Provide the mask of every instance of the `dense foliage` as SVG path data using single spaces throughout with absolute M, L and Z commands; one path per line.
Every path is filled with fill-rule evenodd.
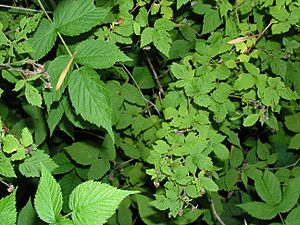
M 78 225 L 108 224 L 113 225 L 145 224 L 149 225 L 184 224 L 252 224 L 293 225 L 300 224 L 300 160 L 298 151 L 300 147 L 300 0 L 156 0 L 95 0 L 34 0 L 12 1 L 6 0 L 0 7 L 0 179 L 1 183 L 0 220 L 6 224 L 31 225 L 35 224 Z

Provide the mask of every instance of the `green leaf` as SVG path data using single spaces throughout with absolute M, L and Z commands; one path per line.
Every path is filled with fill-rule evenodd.
M 12 134 L 7 134 L 6 136 L 2 138 L 3 146 L 3 151 L 7 153 L 11 153 L 17 151 L 17 150 L 20 146 L 19 140 L 15 138 Z
M 200 181 L 204 189 L 208 191 L 215 192 L 219 190 L 218 186 L 211 178 L 204 177 L 200 178 L 202 180 Z
M 288 148 L 292 149 L 296 149 L 299 150 L 300 148 L 300 133 L 297 134 L 292 138 Z
M 110 216 L 112 216 L 120 203 L 124 198 L 131 194 L 138 193 L 135 191 L 130 191 L 120 190 L 107 184 L 103 184 L 99 182 L 87 181 L 77 186 L 73 191 L 70 196 L 70 200 L 69 205 L 71 210 L 73 211 L 71 217 L 75 224 L 84 224 L 95 225 L 104 224 Z
M 48 115 L 47 122 L 49 128 L 50 134 L 51 137 L 52 135 L 54 130 L 62 118 L 64 113 L 64 111 L 63 102 L 59 102 L 59 105 L 55 108 L 51 109 Z
M 261 198 L 263 200 L 268 204 L 270 205 L 274 205 L 278 204 L 281 200 L 282 199 L 281 194 L 281 190 L 279 181 L 277 177 L 271 172 L 267 170 L 264 173 L 263 178 L 261 179 L 256 179 L 255 182 L 255 188 L 258 194 Z
M 50 22 L 46 19 L 42 19 L 33 37 L 28 40 L 28 42 L 32 47 L 35 51 L 31 53 L 32 58 L 37 60 L 43 57 L 51 50 L 55 43 L 57 36 L 56 30 L 55 29 L 51 22 Z
M 40 180 L 35 197 L 34 202 L 35 208 L 39 217 L 44 221 L 48 223 L 55 223 L 57 220 L 59 216 L 62 209 L 62 204 L 63 204 L 61 188 L 60 187 L 56 180 L 52 177 L 48 170 L 43 166 L 42 167 L 41 172 L 41 176 Z
M 238 80 L 237 78 L 234 84 L 234 89 L 239 91 L 244 90 L 246 90 L 253 87 L 255 85 L 255 81 L 254 77 L 250 74 L 242 73 L 241 75 L 240 73 Z
M 1 223 L 5 224 L 6 225 L 15 225 L 16 223 L 17 216 L 16 207 L 16 191 L 14 191 L 14 192 L 4 198 L 0 199 L 0 221 L 2 221 Z
M 145 104 L 145 102 L 141 94 L 137 88 L 132 85 L 128 83 L 125 83 L 121 88 L 121 96 L 123 96 L 125 100 L 131 103 L 136 104 L 140 106 L 144 106 Z
M 41 107 L 42 103 L 42 97 L 38 90 L 30 84 L 28 83 L 26 83 L 25 88 L 25 96 L 28 102 L 29 103 L 34 106 L 36 106 Z
M 278 207 L 278 211 L 284 213 L 288 212 L 289 211 L 294 207 L 298 200 L 300 195 L 300 177 L 297 177 L 288 183 L 287 187 L 284 189 L 283 194 L 282 200 L 279 204 Z
M 243 124 L 245 127 L 249 127 L 254 125 L 256 123 L 260 116 L 259 114 L 254 114 L 247 116 L 244 120 Z
M 300 225 L 300 207 L 298 207 L 294 209 L 290 212 L 285 220 L 285 224 L 288 225 Z
M 23 207 L 18 215 L 17 225 L 31 225 L 35 224 L 35 223 L 37 219 L 37 215 L 33 207 L 31 201 L 31 197 L 27 202 L 25 206 Z
M 243 209 L 252 216 L 256 218 L 264 220 L 268 220 L 274 218 L 277 214 L 277 210 L 274 206 L 261 202 L 254 201 L 248 203 L 236 205 L 239 207 Z
M 211 95 L 214 100 L 219 103 L 223 103 L 225 102 L 232 91 L 232 87 L 229 84 L 225 83 L 221 83 L 217 85 L 216 90 L 211 94 L 213 95 Z
M 147 45 L 148 45 L 153 42 L 153 38 L 155 31 L 155 29 L 153 28 L 145 28 L 142 33 L 141 36 L 141 42 L 140 47 L 142 48 L 146 46 Z
M 258 157 L 262 160 L 267 160 L 269 158 L 270 154 L 270 152 L 267 146 L 260 141 L 260 139 L 258 139 L 257 142 L 257 153 Z
M 177 11 L 179 9 L 184 5 L 190 1 L 188 0 L 177 0 L 177 6 L 176 4 Z
M 47 68 L 47 71 L 50 77 L 50 82 L 52 86 L 56 86 L 56 85 L 63 70 L 64 70 L 71 58 L 70 56 L 66 56 L 62 55 L 64 56 L 59 56 L 54 59 L 54 60 L 50 62 Z M 60 100 L 64 91 L 67 86 L 69 80 L 70 74 L 72 70 L 72 66 L 71 66 L 59 90 L 55 90 L 55 87 L 50 90 L 45 90 L 43 94 L 44 95 L 45 103 L 47 107 L 48 111 L 50 108 L 53 102 L 58 101 Z
M 70 171 L 75 167 L 66 154 L 62 153 L 57 153 L 57 154 L 52 157 L 52 158 L 54 161 L 58 166 L 53 172 L 53 174 L 62 174 L 66 173 Z
M 161 52 L 168 57 L 169 56 L 169 52 L 171 47 L 172 39 L 170 35 L 167 31 L 163 30 L 155 30 L 153 33 L 152 37 L 154 46 Z
M 287 32 L 291 27 L 291 24 L 290 23 L 285 21 L 286 22 L 281 22 L 273 24 L 271 28 L 273 34 L 279 34 Z
M 21 137 L 20 141 L 21 143 L 24 147 L 28 147 L 33 144 L 33 140 L 32 135 L 28 129 L 29 128 L 23 128 L 22 130 Z
M 236 148 L 233 148 L 230 152 L 230 165 L 233 167 L 237 167 L 241 165 L 242 165 L 244 158 L 242 150 L 239 150 L 241 149 L 234 147 Z
M 41 162 L 51 173 L 56 167 L 57 169 L 57 164 L 46 154 L 41 150 L 36 150 L 38 151 L 34 151 L 30 157 L 25 159 L 24 162 L 19 165 L 19 169 L 22 174 L 27 177 L 38 177 L 40 176 L 41 166 Z
M 270 65 L 271 69 L 271 70 L 273 73 L 282 77 L 285 78 L 287 69 L 286 67 L 286 63 L 285 61 L 278 58 L 273 58 Z
M 72 104 L 75 109 L 76 113 L 82 116 L 82 118 L 100 127 L 104 127 L 113 138 L 112 127 L 112 115 L 110 101 L 110 95 L 104 83 L 100 79 L 97 73 L 93 70 L 86 67 L 82 67 L 78 70 L 75 70 L 71 75 L 70 83 L 68 88 Z
M 225 176 L 225 183 L 228 189 L 228 190 L 232 190 L 236 183 L 237 183 L 238 179 L 238 171 L 236 169 L 232 168 L 230 168 L 227 172 Z
M 77 51 L 76 58 L 75 56 L 75 61 L 79 63 L 90 67 L 99 69 L 103 69 L 111 67 L 117 62 L 131 61 L 131 59 L 122 52 L 121 52 L 117 46 L 112 43 L 100 40 L 88 40 L 81 42 L 76 49 Z
M 15 173 L 14 168 L 9 158 L 7 158 L 1 151 L 0 154 L 0 174 L 5 177 L 17 177 Z
M 213 31 L 220 26 L 222 22 L 220 18 L 219 13 L 217 10 L 209 10 L 209 11 L 205 13 L 204 19 L 203 23 L 202 34 L 206 34 Z
M 285 116 L 285 124 L 287 128 L 291 131 L 296 132 L 300 132 L 300 113 L 296 113 L 296 114 Z
M 98 159 L 92 163 L 88 173 L 88 179 L 91 180 L 98 180 L 104 176 L 109 170 L 110 168 L 110 164 L 108 160 L 102 159 Z
M 86 142 L 76 142 L 71 145 L 66 147 L 65 148 L 67 152 L 71 157 L 74 161 L 82 165 L 90 165 L 94 162 L 97 161 L 99 155 L 100 149 L 95 146 L 94 144 Z
M 225 145 L 221 144 L 216 144 L 215 146 L 214 144 L 213 150 L 214 148 L 214 152 L 219 159 L 224 160 L 229 159 L 229 151 L 226 147 Z
M 74 36 L 90 30 L 97 25 L 101 25 L 109 11 L 109 9 L 105 8 L 96 8 L 93 1 L 80 0 L 64 0 L 59 2 L 59 3 L 55 9 L 53 17 L 53 21 L 54 25 L 59 32 L 65 35 L 70 36 Z
M 140 89 L 148 89 L 156 87 L 156 85 L 152 75 L 147 67 L 134 67 L 132 74 Z

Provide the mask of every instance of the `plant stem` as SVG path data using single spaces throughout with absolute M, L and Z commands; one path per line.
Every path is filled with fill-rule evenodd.
M 219 215 L 218 214 L 216 210 L 212 199 L 210 200 L 211 202 L 211 206 L 213 213 L 213 214 L 218 221 L 221 225 L 226 225 Z
M 67 51 L 70 56 L 72 57 L 73 55 L 66 43 L 63 38 L 61 34 L 57 31 L 57 33 L 60 39 Z M 46 16 L 48 20 L 52 23 L 52 20 L 43 6 L 40 0 L 38 0 L 39 3 Z M 79 68 L 79 67 L 77 63 L 75 61 L 75 65 L 78 70 Z
M 162 93 L 163 96 L 164 95 L 164 91 L 159 79 L 159 78 L 153 65 L 151 62 L 151 61 L 148 55 L 147 54 L 146 52 L 146 58 L 150 68 L 154 76 L 154 78 L 158 87 L 160 95 L 159 93 L 160 98 Z
M 25 11 L 30 12 L 40 12 L 44 13 L 46 12 L 50 14 L 54 13 L 51 11 L 38 10 L 34 9 L 20 7 L 7 5 L 3 4 L 0 4 L 0 8 L 4 8 L 13 9 Z

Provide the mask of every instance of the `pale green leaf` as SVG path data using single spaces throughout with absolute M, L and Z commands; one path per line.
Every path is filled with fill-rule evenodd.
M 55 29 L 51 22 L 50 22 L 46 19 L 42 19 L 37 29 L 32 38 L 29 39 L 28 42 L 32 47 L 35 51 L 31 53 L 32 58 L 37 60 L 43 57 L 44 56 L 51 50 L 55 43 L 57 36 L 56 30 Z
M 154 28 L 145 28 L 142 33 L 141 36 L 141 42 L 140 46 L 141 48 L 147 45 L 148 45 L 153 42 L 153 37 L 155 32 Z
M 243 124 L 245 127 L 249 127 L 254 125 L 256 123 L 260 116 L 259 114 L 254 114 L 247 116 L 244 120 Z
M 275 207 L 262 202 L 252 201 L 254 202 L 251 202 L 243 204 L 239 204 L 238 206 L 243 209 L 252 216 L 256 218 L 264 220 L 268 220 L 274 218 L 277 214 L 277 210 Z
M 221 144 L 217 144 L 213 146 L 213 150 L 217 157 L 222 160 L 225 160 L 229 158 L 229 151 L 226 147 L 225 145 Z
M 285 124 L 287 128 L 291 131 L 296 132 L 300 132 L 300 113 L 296 113 L 294 114 L 285 116 Z
M 3 147 L 3 151 L 7 153 L 11 153 L 17 151 L 17 150 L 20 146 L 19 140 L 12 135 L 13 134 L 8 134 L 2 138 Z
M 36 106 L 41 107 L 42 103 L 42 97 L 38 90 L 35 87 L 28 83 L 26 83 L 25 88 L 25 96 L 28 102 L 29 103 L 34 106 Z
M 75 224 L 82 224 L 97 225 L 104 224 L 108 218 L 112 216 L 120 203 L 125 197 L 131 194 L 138 193 L 135 191 L 127 191 L 118 189 L 107 184 L 103 184 L 99 182 L 88 181 L 81 184 L 76 187 L 73 191 L 70 196 L 70 200 L 69 205 L 72 212 L 71 216 Z
M 100 127 L 101 126 L 107 130 L 109 134 L 113 137 L 112 128 L 111 129 L 112 124 L 111 113 L 110 95 L 105 85 L 100 79 L 97 73 L 93 70 L 86 67 L 82 67 L 78 70 L 75 70 L 71 75 L 70 83 L 68 88 L 72 104 L 75 109 L 76 113 L 82 116 L 82 118 Z
M 90 165 L 97 160 L 100 152 L 100 148 L 97 148 L 93 143 L 85 142 L 76 142 L 71 145 L 66 147 L 65 148 L 67 152 L 71 157 L 74 161 L 82 165 Z
M 177 10 L 179 9 L 184 5 L 190 1 L 188 0 L 177 0 L 177 6 L 176 4 Z
M 7 196 L 1 199 L 0 200 L 0 220 L 2 224 L 9 225 L 15 225 L 16 223 L 17 216 L 16 207 L 16 191 L 14 191 L 14 192 Z
M 41 166 L 41 162 L 51 173 L 56 167 L 57 169 L 57 164 L 46 154 L 41 150 L 36 150 L 38 151 L 34 151 L 31 156 L 25 159 L 24 162 L 19 165 L 19 169 L 22 174 L 27 177 L 38 177 L 40 176 Z
M 59 2 L 54 12 L 53 19 L 54 24 L 57 30 L 61 33 L 68 36 L 73 36 L 78 35 L 84 32 L 91 30 L 94 26 L 102 24 L 105 18 L 109 11 L 109 9 L 105 8 L 96 8 L 93 1 L 80 0 L 64 0 Z
M 34 205 L 39 217 L 44 221 L 48 223 L 55 223 L 60 214 L 62 207 L 63 202 L 61 189 L 59 185 L 55 179 L 51 175 L 47 169 L 43 166 L 42 167 L 41 172 L 41 176 L 40 180 L 35 197 L 34 201 Z
M 258 194 L 261 198 L 263 200 L 268 204 L 270 205 L 274 205 L 278 204 L 281 200 L 281 190 L 279 181 L 277 177 L 271 172 L 267 170 L 264 173 L 263 178 L 261 179 L 256 179 L 255 182 L 255 188 Z
M 255 82 L 255 81 L 254 77 L 250 74 L 248 74 L 242 73 L 241 75 L 240 73 L 238 80 L 237 78 L 234 84 L 234 89 L 239 91 L 244 90 L 246 90 L 254 86 Z
M 88 40 L 81 42 L 76 49 L 77 51 L 76 58 L 75 56 L 75 61 L 79 63 L 93 68 L 102 69 L 111 67 L 117 62 L 121 62 L 128 61 L 132 60 L 122 52 L 121 52 L 117 46 L 112 43 L 100 40 Z
M 21 137 L 20 141 L 23 146 L 26 147 L 27 147 L 33 144 L 33 139 L 32 135 L 29 130 L 28 128 L 23 128 L 21 133 Z
M 172 39 L 170 35 L 167 31 L 163 30 L 155 30 L 155 32 L 153 34 L 153 43 L 156 48 L 165 55 L 168 56 L 169 56 L 169 52 L 171 47 Z
M 17 177 L 15 173 L 14 168 L 9 158 L 7 158 L 1 151 L 0 154 L 0 174 L 5 177 Z
M 215 192 L 219 190 L 219 189 L 217 185 L 211 178 L 203 177 L 202 177 L 200 182 L 201 182 L 202 185 L 204 189 L 208 191 Z

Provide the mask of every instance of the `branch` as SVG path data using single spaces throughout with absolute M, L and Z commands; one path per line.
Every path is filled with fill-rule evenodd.
M 25 11 L 30 12 L 39 12 L 46 13 L 44 12 L 51 14 L 54 12 L 50 11 L 39 10 L 27 8 L 12 6 L 8 5 L 0 4 L 0 8 L 4 8 L 13 9 Z
M 218 221 L 221 225 L 226 225 L 222 219 L 220 217 L 216 211 L 213 201 L 212 199 L 211 201 L 211 206 L 213 213 L 213 214 Z
M 159 79 L 159 78 L 152 63 L 151 62 L 151 61 L 148 55 L 146 53 L 146 58 L 150 68 L 154 76 L 154 78 L 158 87 L 159 91 L 159 96 L 161 96 L 161 94 L 164 95 L 164 91 Z

